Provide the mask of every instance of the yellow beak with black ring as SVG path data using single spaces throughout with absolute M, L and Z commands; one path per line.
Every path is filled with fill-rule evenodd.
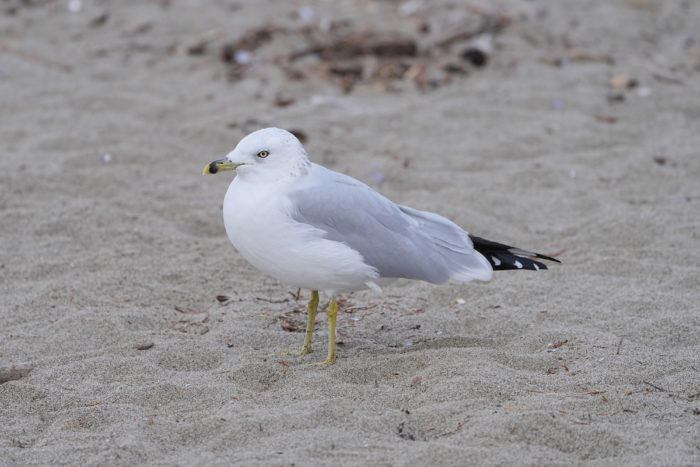
M 216 160 L 206 165 L 203 169 L 202 174 L 207 175 L 215 174 L 219 172 L 226 171 L 235 170 L 240 164 L 234 163 L 224 158 L 225 159 Z

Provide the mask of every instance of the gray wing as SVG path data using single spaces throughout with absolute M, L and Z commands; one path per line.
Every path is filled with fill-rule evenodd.
M 464 281 L 475 279 L 488 280 L 491 276 L 492 269 L 482 255 L 475 251 L 467 233 L 454 223 L 438 215 L 398 205 L 353 178 L 316 166 L 311 181 L 289 195 L 294 206 L 292 216 L 296 221 L 308 224 L 324 232 L 327 239 L 343 243 L 359 252 L 367 263 L 378 270 L 380 277 L 416 279 L 436 283 L 443 283 L 452 278 Z

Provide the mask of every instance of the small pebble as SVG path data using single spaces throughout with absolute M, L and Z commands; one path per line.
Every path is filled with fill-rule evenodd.
M 610 86 L 613 90 L 617 91 L 621 91 L 625 89 L 630 89 L 638 86 L 639 82 L 635 79 L 626 74 L 619 74 L 610 79 Z
M 299 19 L 306 23 L 310 23 L 314 20 L 315 14 L 315 12 L 313 8 L 307 5 L 306 5 L 299 8 L 298 13 Z
M 416 13 L 422 8 L 424 3 L 423 0 L 410 0 L 401 4 L 398 9 L 400 15 L 405 16 L 410 16 Z
M 612 92 L 607 94 L 607 99 L 609 103 L 617 103 L 624 102 L 625 100 L 625 96 L 623 93 L 619 92 Z
M 68 10 L 73 13 L 75 13 L 79 12 L 82 8 L 82 1 L 80 0 L 70 0 L 68 3 Z
M 651 94 L 651 89 L 647 87 L 642 86 L 637 89 L 637 93 L 639 97 L 649 97 Z
M 234 54 L 234 60 L 237 64 L 246 65 L 247 65 L 251 63 L 253 59 L 253 55 L 251 52 L 244 50 L 237 50 Z

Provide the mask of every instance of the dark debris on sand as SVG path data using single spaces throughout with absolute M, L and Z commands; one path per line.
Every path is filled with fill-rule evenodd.
M 479 68 L 488 64 L 494 37 L 500 34 L 511 22 L 511 18 L 505 14 L 475 10 L 460 24 L 448 27 L 430 28 L 427 13 L 415 14 L 411 20 L 416 26 L 410 32 L 357 26 L 348 20 L 336 20 L 328 22 L 305 22 L 294 27 L 270 23 L 254 27 L 234 38 L 225 40 L 219 47 L 219 60 L 227 67 L 229 79 L 234 82 L 244 78 L 257 67 L 270 64 L 281 70 L 291 80 L 319 80 L 332 83 L 348 94 L 358 85 L 369 85 L 380 90 L 390 90 L 395 83 L 409 82 L 419 89 L 431 89 L 450 83 L 453 79 L 465 76 L 471 68 Z M 190 53 L 195 56 L 205 53 L 207 48 L 197 44 Z M 277 100 L 276 105 L 289 105 L 285 100 Z M 408 18 L 400 18 L 405 24 Z

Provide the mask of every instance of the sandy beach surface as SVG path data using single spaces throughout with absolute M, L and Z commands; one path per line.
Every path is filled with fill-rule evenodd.
M 342 1 L 334 2 L 11 0 L 0 3 L 0 465 L 699 465 L 700 456 L 700 2 L 675 0 L 565 1 Z M 311 365 L 326 356 L 326 314 L 318 314 L 314 355 L 297 359 L 274 354 L 301 346 L 308 290 L 301 294 L 257 272 L 234 251 L 225 234 L 220 207 L 231 176 L 201 177 L 202 165 L 227 153 L 245 133 L 268 125 L 292 129 L 304 136 L 311 160 L 360 179 L 399 203 L 440 213 L 477 235 L 558 256 L 564 263 L 542 273 L 502 272 L 489 283 L 437 286 L 399 281 L 380 296 L 369 292 L 343 295 L 338 327 L 339 359 L 332 368 Z

